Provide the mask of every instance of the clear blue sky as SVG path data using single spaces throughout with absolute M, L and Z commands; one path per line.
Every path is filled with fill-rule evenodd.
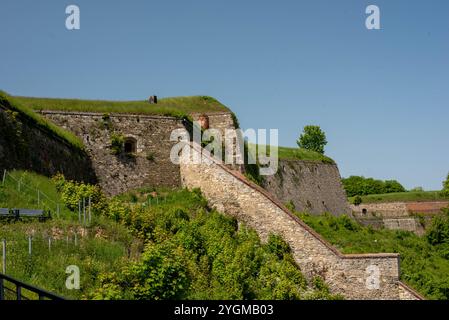
M 449 169 L 449 0 L 390 1 L 336 0 L 280 1 L 247 0 L 111 1 L 44 1 L 2 0 L 0 4 L 0 88 L 15 95 L 104 99 L 143 99 L 152 94 L 162 97 L 199 94 L 214 96 L 235 111 L 243 128 L 279 128 L 281 145 L 294 146 L 303 125 L 318 124 L 326 131 L 329 143 L 325 152 L 338 162 L 342 176 L 361 175 L 384 179 L 397 179 L 408 188 L 422 186 L 427 189 L 441 189 L 441 183 Z M 68 31 L 65 27 L 65 7 L 75 3 L 81 8 L 81 31 Z M 365 7 L 370 4 L 379 5 L 381 12 L 381 30 L 366 30 L 365 25 Z

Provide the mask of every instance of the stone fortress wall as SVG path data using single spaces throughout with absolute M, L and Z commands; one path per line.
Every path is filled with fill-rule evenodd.
M 328 164 L 311 161 L 289 160 L 280 159 L 278 172 L 274 175 L 264 177 L 263 187 L 280 201 L 284 204 L 292 202 L 298 212 L 307 212 L 313 214 L 320 214 L 327 212 L 337 215 L 345 214 L 351 217 L 351 210 L 344 190 L 341 181 L 341 179 L 337 165 L 333 164 Z
M 20 113 L 13 113 L 7 104 L 0 106 L 0 167 L 3 175 L 3 170 L 15 169 L 30 170 L 50 177 L 60 172 L 70 179 L 93 183 L 97 181 L 94 171 L 92 169 L 92 163 L 87 153 L 73 146 L 64 139 L 45 127 L 36 123 Z
M 332 292 L 341 294 L 349 299 L 422 299 L 418 294 L 399 281 L 400 270 L 398 254 L 368 254 L 346 255 L 342 254 L 324 240 L 318 234 L 290 212 L 264 189 L 247 180 L 243 175 L 228 168 L 219 161 L 202 152 L 200 146 L 189 144 L 190 152 L 202 157 L 201 164 L 195 164 L 190 161 L 182 161 L 180 166 L 182 185 L 189 188 L 200 188 L 212 207 L 220 211 L 236 218 L 257 231 L 262 240 L 266 241 L 270 233 L 281 235 L 290 246 L 295 260 L 305 275 L 309 278 L 319 274 L 330 287 Z
M 350 207 L 356 220 L 365 225 L 370 225 L 374 227 L 395 230 L 401 230 L 410 231 L 420 235 L 424 234 L 425 230 L 425 226 L 433 216 L 440 213 L 442 209 L 449 206 L 449 201 L 426 201 L 424 202 L 401 202 L 379 203 L 363 203 L 357 206 L 352 204 Z M 417 216 L 418 213 L 420 217 Z
M 172 130 L 183 128 L 185 124 L 182 120 L 172 117 L 147 115 L 113 114 L 107 115 L 96 113 L 51 111 L 40 111 L 43 115 L 60 126 L 73 132 L 83 140 L 92 163 L 92 169 L 104 191 L 111 196 L 135 188 L 156 186 L 200 188 L 211 205 L 221 212 L 235 217 L 257 231 L 263 241 L 272 233 L 281 235 L 291 247 L 295 260 L 305 275 L 310 278 L 316 275 L 322 276 L 333 292 L 341 294 L 349 299 L 421 299 L 419 295 L 399 281 L 400 268 L 398 254 L 375 254 L 345 255 L 340 253 L 283 206 L 287 197 L 297 201 L 297 209 L 318 213 L 322 210 L 336 214 L 347 213 L 348 208 L 336 165 L 295 161 L 291 163 L 280 161 L 280 170 L 283 170 L 283 186 L 274 178 L 267 177 L 268 191 L 248 181 L 241 173 L 230 168 L 207 156 L 209 164 L 173 164 L 170 160 L 170 151 L 175 142 L 169 140 Z M 113 135 L 119 135 L 135 143 L 133 153 L 111 154 L 111 139 Z M 223 130 L 235 126 L 231 113 L 208 115 L 209 127 Z M 199 152 L 199 147 L 190 146 L 194 152 Z M 194 120 L 199 119 L 192 114 Z
M 174 117 L 150 115 L 119 114 L 115 113 L 106 115 L 101 113 L 50 111 L 44 111 L 40 113 L 59 126 L 71 131 L 82 139 L 92 160 L 93 169 L 103 190 L 109 195 L 115 195 L 129 190 L 147 186 L 156 187 L 180 187 L 179 166 L 170 161 L 170 151 L 176 142 L 170 141 L 171 132 L 176 129 L 184 128 L 183 120 Z M 111 144 L 113 135 L 118 135 L 126 139 L 134 140 L 135 145 L 135 151 L 112 154 Z M 231 113 L 208 114 L 211 127 L 222 129 L 234 127 Z M 191 116 L 196 121 L 200 115 L 196 114 Z

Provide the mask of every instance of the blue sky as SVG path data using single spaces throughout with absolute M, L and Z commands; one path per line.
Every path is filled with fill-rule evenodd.
M 15 95 L 132 100 L 143 99 L 154 93 L 160 97 L 202 94 L 214 96 L 235 111 L 243 128 L 279 128 L 280 144 L 293 147 L 303 125 L 318 124 L 326 131 L 329 143 L 325 152 L 338 162 L 342 176 L 363 175 L 383 179 L 397 179 L 408 188 L 422 186 L 427 189 L 441 189 L 441 183 L 449 169 L 449 0 L 414 1 L 345 0 L 337 1 L 192 0 L 174 1 L 44 1 L 2 0 L 0 4 L 0 88 Z M 79 5 L 81 12 L 81 30 L 69 31 L 65 28 L 65 7 L 71 4 Z M 379 6 L 381 13 L 381 30 L 366 30 L 365 25 L 365 8 L 371 4 Z

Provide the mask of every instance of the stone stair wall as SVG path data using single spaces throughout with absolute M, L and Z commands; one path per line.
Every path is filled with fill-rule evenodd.
M 270 234 L 278 234 L 290 245 L 294 259 L 306 277 L 321 276 L 330 287 L 331 292 L 341 294 L 348 299 L 386 299 L 390 300 L 405 299 L 423 299 L 420 295 L 400 282 L 399 277 L 400 273 L 399 254 L 342 254 L 280 203 L 264 189 L 249 181 L 238 172 L 230 170 L 217 159 L 213 158 L 198 145 L 189 144 L 183 152 L 183 158 L 180 165 L 181 179 L 182 185 L 190 189 L 199 188 L 212 207 L 219 211 L 234 217 L 257 231 L 262 241 L 266 241 Z M 199 163 L 192 162 L 190 156 L 201 158 Z

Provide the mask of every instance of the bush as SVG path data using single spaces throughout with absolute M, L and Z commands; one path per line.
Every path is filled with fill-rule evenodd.
M 447 213 L 443 216 L 436 216 L 433 218 L 430 226 L 426 233 L 426 237 L 429 243 L 433 245 L 436 245 L 445 243 L 449 244 L 449 214 Z
M 101 274 L 101 287 L 91 293 L 91 297 L 98 299 L 298 299 L 306 298 L 317 299 L 330 299 L 335 298 L 327 292 L 325 287 L 311 288 L 295 263 L 287 243 L 280 236 L 270 235 L 267 244 L 262 244 L 256 232 L 247 228 L 243 225 L 237 226 L 236 220 L 207 209 L 207 203 L 197 190 L 191 192 L 183 190 L 172 192 L 168 201 L 141 207 L 136 203 L 120 214 L 120 220 L 132 229 L 136 235 L 146 242 L 147 246 L 140 260 L 125 268 L 119 273 Z
M 113 133 L 111 136 L 111 146 L 110 144 L 111 152 L 112 154 L 117 155 L 123 152 L 124 144 L 124 138 L 123 136 L 119 134 Z
M 324 147 L 327 143 L 326 136 L 319 126 L 309 125 L 304 127 L 303 132 L 297 141 L 298 146 L 305 149 L 310 150 L 324 154 Z
M 106 198 L 102 192 L 99 186 L 81 183 L 65 179 L 65 177 L 61 174 L 59 174 L 55 176 L 54 175 L 53 180 L 55 183 L 57 191 L 61 194 L 61 198 L 67 208 L 73 211 L 78 211 L 79 207 L 79 202 L 85 199 L 91 199 L 92 211 L 97 214 L 104 214 L 108 206 Z
M 353 200 L 353 204 L 357 206 L 361 204 L 363 202 L 362 198 L 358 195 L 356 196 L 355 196 Z

